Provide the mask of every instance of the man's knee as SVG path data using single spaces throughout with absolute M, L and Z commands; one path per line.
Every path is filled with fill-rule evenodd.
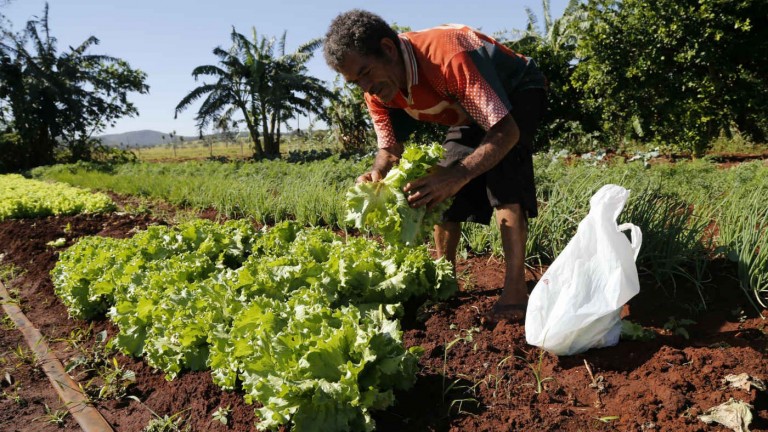
M 524 229 L 527 228 L 527 219 L 525 211 L 520 203 L 513 203 L 511 204 L 503 204 L 495 207 L 496 211 L 496 217 L 497 221 L 500 226 L 508 226 L 514 228 L 520 228 Z

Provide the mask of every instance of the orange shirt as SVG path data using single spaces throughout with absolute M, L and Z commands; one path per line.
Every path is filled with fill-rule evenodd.
M 417 120 L 453 126 L 476 123 L 487 131 L 510 111 L 511 105 L 507 95 L 523 89 L 545 87 L 545 79 L 536 66 L 534 61 L 507 48 L 491 38 L 467 26 L 455 25 L 445 25 L 421 31 L 409 32 L 399 35 L 406 71 L 408 94 L 399 93 L 391 102 L 385 103 L 375 96 L 364 94 L 377 136 L 379 148 L 388 148 L 396 144 L 395 127 L 390 114 L 391 109 L 402 109 Z

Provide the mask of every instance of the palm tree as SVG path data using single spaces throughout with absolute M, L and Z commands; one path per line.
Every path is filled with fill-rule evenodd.
M 327 89 L 321 80 L 308 75 L 306 64 L 322 43 L 322 39 L 314 39 L 300 46 L 294 53 L 285 54 L 285 45 L 286 33 L 284 32 L 279 44 L 279 50 L 280 56 L 275 59 L 274 73 L 270 81 L 272 85 L 268 90 L 269 96 L 266 100 L 269 106 L 264 106 L 262 112 L 268 113 L 269 132 L 264 135 L 270 139 L 265 140 L 265 150 L 268 155 L 278 156 L 282 124 L 300 115 L 309 115 L 313 113 L 324 119 L 325 113 L 323 106 L 324 100 L 333 98 L 333 93 Z
M 57 96 L 66 90 L 56 72 L 57 57 L 56 52 L 56 39 L 50 36 L 48 25 L 48 6 L 46 5 L 41 23 L 44 31 L 44 37 L 40 36 L 37 27 L 38 21 L 28 21 L 25 34 L 5 33 L 2 45 L 2 65 L 0 78 L 4 88 L 0 94 L 0 98 L 7 100 L 13 119 L 13 124 L 23 142 L 30 144 L 25 150 L 23 166 L 32 166 L 53 163 L 54 157 L 55 137 L 59 132 L 55 118 L 58 114 Z M 32 54 L 25 48 L 30 37 L 38 55 Z
M 528 19 L 525 32 L 519 42 L 522 43 L 531 43 L 530 38 L 541 44 L 546 46 L 555 53 L 559 53 L 563 50 L 568 50 L 574 48 L 577 40 L 577 35 L 573 31 L 577 28 L 572 25 L 584 17 L 580 9 L 580 0 L 570 0 L 564 11 L 563 16 L 557 20 L 552 18 L 550 0 L 542 0 L 542 6 L 544 22 L 543 33 L 539 31 L 537 24 L 538 20 L 532 10 L 528 7 L 525 8 Z
M 212 53 L 219 58 L 220 65 L 204 65 L 196 67 L 192 73 L 195 80 L 204 75 L 216 78 L 216 82 L 211 84 L 205 83 L 194 89 L 179 102 L 175 110 L 176 116 L 194 102 L 207 94 L 196 115 L 197 127 L 201 131 L 213 122 L 232 118 L 237 111 L 241 113 L 254 145 L 254 156 L 259 158 L 263 155 L 257 123 L 259 116 L 257 109 L 255 88 L 257 89 L 264 73 L 265 63 L 257 60 L 249 41 L 233 29 L 232 33 L 233 45 L 228 51 L 216 46 Z M 256 54 L 261 51 L 256 47 Z
M 307 75 L 306 63 L 320 44 L 321 40 L 313 40 L 301 46 L 295 53 L 285 54 L 285 32 L 280 40 L 279 49 L 280 56 L 275 58 L 275 39 L 259 38 L 254 28 L 251 40 L 233 29 L 231 35 L 233 45 L 228 51 L 218 47 L 212 51 L 219 59 L 220 66 L 212 65 L 197 66 L 192 73 L 196 80 L 203 75 L 213 76 L 218 80 L 211 84 L 205 83 L 194 89 L 180 101 L 176 108 L 176 115 L 207 94 L 196 116 L 198 130 L 223 121 L 233 122 L 234 115 L 241 115 L 250 135 L 254 148 L 254 158 L 279 157 L 281 124 L 299 114 L 315 113 L 322 114 L 323 100 L 331 95 L 319 79 Z

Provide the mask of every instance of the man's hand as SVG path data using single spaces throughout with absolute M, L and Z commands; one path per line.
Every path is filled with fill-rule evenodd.
M 360 176 L 356 180 L 356 184 L 371 182 L 377 182 L 382 180 L 392 167 L 399 159 L 403 151 L 402 146 L 398 145 L 390 149 L 386 149 L 380 148 L 378 151 L 374 161 L 373 166 L 370 171 Z
M 465 185 L 470 181 L 466 168 L 460 164 L 450 168 L 434 167 L 431 173 L 418 179 L 409 182 L 403 189 L 407 196 L 408 201 L 411 206 L 416 208 L 426 206 L 429 211 L 440 203 L 456 194 Z
M 366 183 L 371 182 L 377 182 L 383 179 L 382 173 L 377 170 L 373 170 L 363 174 L 356 179 L 356 184 Z
M 434 171 L 423 177 L 410 182 L 405 186 L 404 191 L 408 196 L 408 201 L 412 207 L 426 206 L 429 210 L 446 199 L 454 195 L 472 179 L 486 172 L 501 161 L 510 150 L 519 141 L 519 130 L 515 121 L 511 114 L 507 114 L 487 132 L 481 145 L 471 154 L 455 166 Z

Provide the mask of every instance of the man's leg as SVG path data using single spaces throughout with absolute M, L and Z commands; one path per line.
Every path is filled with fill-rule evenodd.
M 528 89 L 509 95 L 513 108 L 511 112 L 520 130 L 520 140 L 500 164 L 489 171 L 486 175 L 490 204 L 496 208 L 496 216 L 500 229 L 505 260 L 505 278 L 502 292 L 497 302 L 486 317 L 494 322 L 502 319 L 518 321 L 524 318 L 528 299 L 525 281 L 525 246 L 527 238 L 527 217 L 536 217 L 537 212 L 532 153 L 534 136 L 546 104 L 546 93 L 544 89 Z
M 456 257 L 458 244 L 460 239 L 461 229 L 461 222 L 443 222 L 442 224 L 434 226 L 434 238 L 436 246 L 438 258 L 443 257 L 453 265 L 455 276 Z
M 497 302 L 492 311 L 492 318 L 514 320 L 522 319 L 526 313 L 523 306 L 527 304 L 528 294 L 525 282 L 525 248 L 527 236 L 527 223 L 524 212 L 519 204 L 507 204 L 497 207 L 496 212 L 496 218 L 499 225 L 505 261 L 505 276 L 503 290 Z

